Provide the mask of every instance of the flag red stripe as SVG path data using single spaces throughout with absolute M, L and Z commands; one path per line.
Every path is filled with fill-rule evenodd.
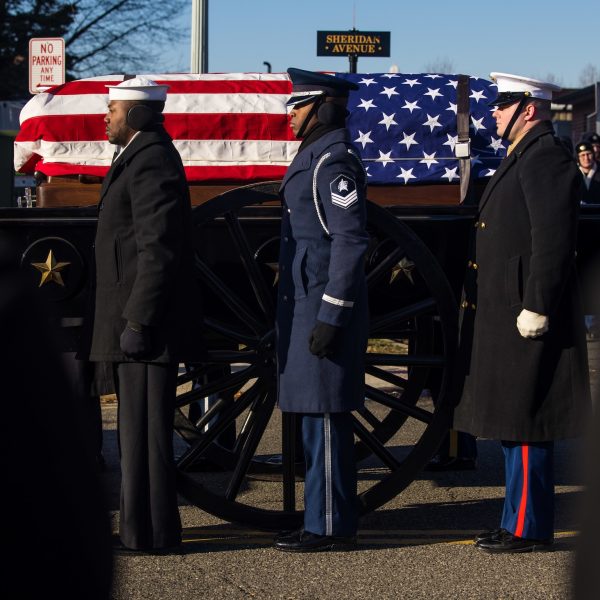
M 168 94 L 230 94 L 235 93 L 258 94 L 278 94 L 289 95 L 291 91 L 291 82 L 287 80 L 170 80 L 162 81 L 157 79 L 157 83 L 169 85 Z M 118 85 L 122 80 L 89 81 L 82 80 L 70 82 L 53 88 L 48 91 L 54 95 L 108 94 L 107 85 Z
M 283 178 L 287 167 L 283 166 L 261 165 L 251 166 L 205 167 L 185 167 L 186 177 L 189 182 L 233 183 L 257 181 L 279 180 Z M 108 167 L 77 165 L 39 161 L 34 169 L 49 176 L 74 175 L 78 174 L 103 176 L 108 172 Z
M 192 113 L 173 113 L 165 115 L 165 126 L 170 135 L 175 139 L 210 140 L 242 140 L 246 139 L 261 140 L 293 141 L 295 139 L 288 125 L 287 115 L 279 114 L 237 113 L 204 114 Z M 41 138 L 48 142 L 105 141 L 106 137 L 103 115 L 71 114 L 67 115 L 49 115 L 27 119 L 22 125 L 16 141 L 34 141 Z

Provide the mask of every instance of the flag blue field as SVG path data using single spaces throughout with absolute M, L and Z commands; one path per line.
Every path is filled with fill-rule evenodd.
M 368 175 L 368 184 L 394 185 L 426 183 L 457 183 L 461 177 L 455 151 L 457 139 L 457 95 L 458 75 L 380 73 L 376 74 L 336 74 L 357 84 L 360 90 L 351 92 L 348 104 L 349 111 L 348 126 L 352 140 L 359 150 Z M 496 133 L 495 121 L 492 117 L 492 108 L 488 104 L 497 94 L 496 84 L 484 79 L 469 77 L 470 127 L 472 177 L 477 179 L 491 177 L 506 152 L 506 145 Z

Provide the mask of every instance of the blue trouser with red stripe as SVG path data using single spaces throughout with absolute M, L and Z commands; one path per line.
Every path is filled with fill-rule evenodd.
M 505 460 L 506 490 L 501 527 L 516 536 L 528 539 L 546 539 L 553 537 L 554 525 L 554 470 L 553 459 L 554 442 L 523 443 L 502 441 Z

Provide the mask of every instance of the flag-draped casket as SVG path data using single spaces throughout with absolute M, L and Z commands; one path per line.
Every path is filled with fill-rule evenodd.
M 404 185 L 458 182 L 465 163 L 469 163 L 471 178 L 490 177 L 506 150 L 497 135 L 488 102 L 497 94 L 495 84 L 483 79 L 454 75 L 385 73 L 381 74 L 335 74 L 358 83 L 359 89 L 350 94 L 348 126 L 353 140 L 361 154 L 371 185 Z M 287 74 L 230 73 L 226 74 L 151 74 L 146 76 L 170 86 L 165 109 L 165 125 L 182 157 L 189 182 L 221 182 L 242 184 L 282 178 L 298 147 L 289 127 L 285 103 L 292 89 Z M 32 98 L 21 111 L 21 127 L 15 142 L 15 169 L 22 172 L 38 171 L 48 176 L 67 175 L 105 175 L 114 152 L 106 137 L 103 119 L 108 98 L 106 85 L 122 82 L 124 75 L 111 75 L 78 80 L 55 87 Z

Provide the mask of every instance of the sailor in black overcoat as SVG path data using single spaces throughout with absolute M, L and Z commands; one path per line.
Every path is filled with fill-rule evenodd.
M 113 362 L 119 406 L 118 424 L 122 475 L 120 525 L 120 540 L 125 549 L 152 550 L 177 546 L 182 538 L 176 493 L 172 437 L 178 361 L 202 359 L 199 295 L 193 275 L 193 261 L 190 197 L 181 158 L 161 123 L 167 87 L 139 77 L 109 88 L 109 109 L 105 120 L 109 142 L 123 147 L 104 180 L 101 192 L 95 248 L 95 311 L 89 360 Z
M 280 410 L 301 414 L 306 469 L 304 529 L 276 538 L 275 548 L 296 552 L 329 549 L 354 543 L 357 527 L 356 478 L 353 429 L 351 411 L 359 409 L 364 405 L 364 361 L 368 332 L 368 312 L 364 260 L 369 238 L 366 232 L 366 180 L 364 168 L 345 128 L 346 100 L 350 89 L 356 89 L 355 84 L 327 75 L 295 69 L 288 69 L 293 83 L 291 126 L 295 136 L 304 139 L 285 176 L 280 190 L 283 204 L 277 318 L 278 396 Z
M 474 255 L 470 259 L 463 306 L 461 353 L 466 373 L 462 397 L 455 411 L 454 428 L 482 437 L 502 440 L 505 455 L 506 497 L 500 530 L 481 535 L 477 546 L 492 553 L 548 549 L 553 539 L 553 441 L 580 435 L 589 393 L 584 323 L 575 270 L 575 256 L 581 176 L 572 157 L 554 135 L 548 112 L 553 85 L 526 78 L 494 73 L 499 89 L 494 115 L 499 135 L 511 142 L 508 153 L 489 182 L 479 204 Z
M 582 187 L 582 202 L 586 204 L 600 204 L 600 169 L 597 162 L 594 158 L 594 146 L 589 142 L 580 142 L 576 147 L 577 160 L 583 179 L 584 184 Z

